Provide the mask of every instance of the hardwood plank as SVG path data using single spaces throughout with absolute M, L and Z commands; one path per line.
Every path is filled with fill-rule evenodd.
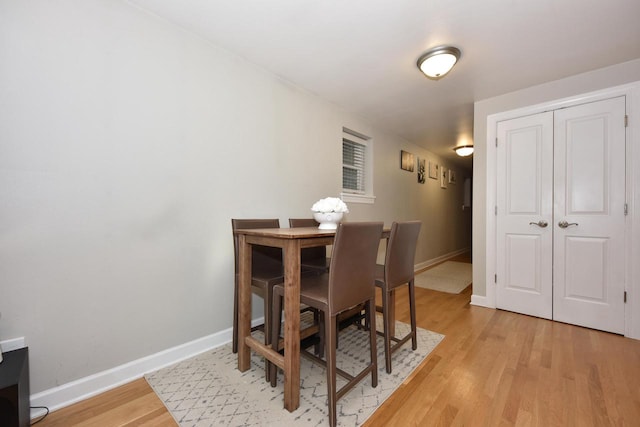
M 367 427 L 392 426 L 576 426 L 635 425 L 640 416 L 640 342 L 616 335 L 498 310 L 470 306 L 471 287 L 457 295 L 416 288 L 418 326 L 445 334 L 445 339 L 420 366 L 376 412 L 363 426 Z M 98 425 L 105 426 L 132 425 L 176 426 L 174 421 L 143 378 L 131 383 L 51 414 L 42 422 L 40 426 Z M 396 298 L 396 314 L 401 321 L 409 321 L 407 292 L 398 292 Z M 453 260 L 465 262 L 470 259 L 463 256 Z
M 132 425 L 176 426 L 175 422 L 166 408 L 145 380 L 141 378 L 132 382 L 89 399 L 51 413 L 37 425 L 54 427 L 61 426 L 125 426 Z

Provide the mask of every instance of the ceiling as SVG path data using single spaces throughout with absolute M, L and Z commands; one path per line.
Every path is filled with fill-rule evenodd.
M 204 37 L 219 46 L 329 101 L 379 127 L 463 166 L 471 167 L 471 160 L 457 158 L 451 149 L 456 145 L 472 142 L 474 102 L 549 81 L 635 59 L 640 58 L 640 1 L 636 0 L 236 0 L 128 0 L 135 4 Z M 416 67 L 416 59 L 429 48 L 444 44 L 457 46 L 462 52 L 460 60 L 449 75 L 436 82 L 424 77 Z

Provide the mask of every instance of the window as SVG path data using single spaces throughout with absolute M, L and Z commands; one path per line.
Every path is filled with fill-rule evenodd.
M 365 203 L 373 203 L 374 198 L 372 190 L 372 155 L 371 151 L 372 144 L 370 138 L 349 129 L 343 128 L 343 141 L 342 145 L 343 163 L 343 190 L 342 197 L 345 201 Z
M 343 187 L 344 191 L 352 191 L 358 194 L 364 194 L 365 188 L 364 182 L 366 145 L 356 142 L 346 138 L 343 138 Z

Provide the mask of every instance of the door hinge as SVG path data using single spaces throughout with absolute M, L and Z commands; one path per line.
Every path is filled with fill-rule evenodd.
M 495 146 L 498 147 L 498 139 L 496 136 L 495 142 Z
M 628 214 L 628 205 L 626 202 L 624 205 L 624 215 L 627 216 Z
M 494 215 L 498 216 L 496 215 L 498 215 L 498 210 L 497 206 L 498 205 L 494 206 Z
M 497 274 L 494 274 L 494 283 L 497 284 Z M 625 294 L 626 296 L 626 291 Z
M 627 301 L 627 291 L 624 291 L 624 303 L 628 302 Z
M 625 128 L 628 127 L 628 115 L 625 115 L 624 120 L 624 124 Z

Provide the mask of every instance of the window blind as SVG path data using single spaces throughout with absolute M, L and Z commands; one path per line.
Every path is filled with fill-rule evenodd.
M 366 145 L 344 138 L 343 139 L 343 190 L 363 194 L 365 191 L 364 181 L 365 173 L 365 155 Z

